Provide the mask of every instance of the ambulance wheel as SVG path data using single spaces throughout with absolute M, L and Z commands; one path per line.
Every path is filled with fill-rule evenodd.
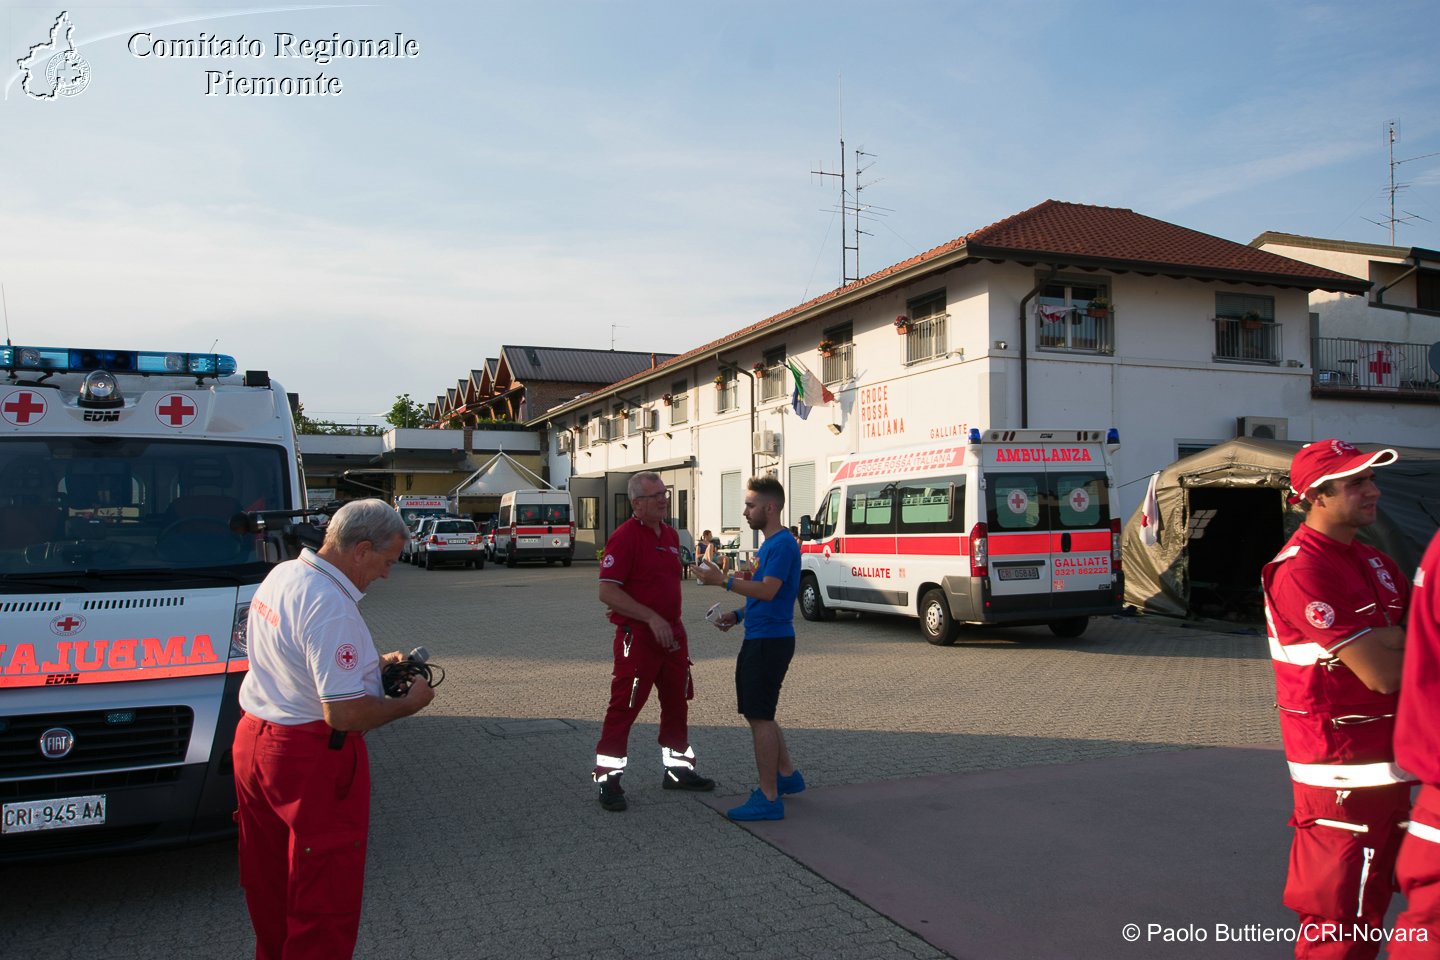
M 517 565 L 517 559 L 513 550 L 509 550 L 506 555 L 505 561 L 507 568 L 515 568 Z
M 1089 617 L 1079 616 L 1050 622 L 1048 625 L 1051 631 L 1055 636 L 1066 639 L 1077 638 L 1083 634 L 1088 626 Z
M 949 646 L 955 643 L 959 630 L 959 626 L 952 617 L 944 591 L 938 588 L 932 588 L 922 596 L 920 604 L 920 622 L 922 633 L 927 641 L 933 645 Z
M 807 574 L 802 577 L 799 594 L 799 600 L 802 616 L 809 621 L 829 621 L 835 619 L 835 611 L 826 607 L 817 579 L 812 574 Z
M 572 559 L 568 557 L 561 559 L 562 567 L 569 568 L 572 564 Z

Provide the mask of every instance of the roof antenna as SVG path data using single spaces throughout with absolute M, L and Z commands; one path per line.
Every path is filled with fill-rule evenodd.
M 3 306 L 6 337 L 6 346 L 12 346 L 8 321 L 8 301 L 5 296 L 3 283 L 0 283 L 0 306 Z

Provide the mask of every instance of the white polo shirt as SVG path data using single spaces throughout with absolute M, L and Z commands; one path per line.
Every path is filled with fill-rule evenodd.
M 292 725 L 324 719 L 322 703 L 383 695 L 377 649 L 356 604 L 364 596 L 340 570 L 307 547 L 299 558 L 279 564 L 264 580 L 251 603 L 248 620 L 249 670 L 239 692 L 240 705 L 248 714 L 273 723 Z

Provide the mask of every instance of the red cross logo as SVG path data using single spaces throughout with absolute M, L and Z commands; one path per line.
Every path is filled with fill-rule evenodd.
M 1071 503 L 1073 508 L 1077 513 L 1085 511 L 1089 505 L 1089 498 L 1083 488 L 1076 488 L 1073 493 L 1071 499 Z
M 183 396 L 171 394 L 165 397 L 157 404 L 156 413 L 162 424 L 177 428 L 186 426 L 194 419 L 197 412 L 196 406 Z
M 1385 351 L 1381 350 L 1377 350 L 1375 357 L 1368 365 L 1370 372 L 1375 376 L 1377 380 L 1383 380 L 1385 376 L 1391 373 L 1393 369 L 1392 364 L 1387 360 Z
M 1028 498 L 1023 491 L 1017 489 L 1013 491 L 1008 500 L 1009 505 L 1012 511 L 1018 514 L 1023 512 L 1027 509 L 1028 503 Z
M 47 408 L 44 398 L 38 394 L 27 391 L 17 391 L 8 395 L 0 406 L 0 411 L 7 422 L 16 425 L 27 425 L 43 418 Z
M 67 614 L 62 617 L 57 617 L 52 620 L 50 625 L 53 633 L 59 636 L 67 636 L 77 632 L 84 627 L 86 622 L 85 618 Z
M 357 651 L 354 645 L 349 643 L 344 643 L 337 650 L 335 656 L 337 664 L 343 669 L 348 670 L 353 670 L 358 661 L 358 656 Z

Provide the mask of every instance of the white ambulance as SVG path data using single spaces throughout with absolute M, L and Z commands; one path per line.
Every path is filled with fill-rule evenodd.
M 304 514 L 307 506 L 287 393 L 260 371 L 237 376 L 235 359 L 224 355 L 0 346 L 0 824 L 0 863 L 185 843 L 231 835 L 235 802 L 230 748 L 238 713 L 237 692 L 248 666 L 244 634 L 249 601 L 272 565 L 294 553 L 279 520 Z
M 827 620 L 840 609 L 900 614 L 918 618 L 924 638 L 936 645 L 952 645 L 962 624 L 1048 625 L 1054 634 L 1068 638 L 1080 636 L 1092 616 L 1116 613 L 1122 608 L 1121 523 L 1112 506 L 1111 454 L 1119 445 L 1118 431 L 1076 430 L 970 430 L 966 439 L 912 448 L 854 454 L 842 463 L 813 517 L 802 518 L 802 576 L 798 601 L 807 620 Z
M 395 495 L 394 505 L 409 529 L 414 530 L 418 520 L 429 517 L 458 516 L 458 509 L 456 503 L 452 498 L 438 495 L 407 495 Z
M 521 489 L 503 494 L 494 534 L 494 561 L 514 568 L 519 561 L 542 560 L 548 565 L 558 560 L 566 567 L 571 566 L 574 551 L 575 533 L 574 515 L 570 495 L 567 491 L 548 489 Z

